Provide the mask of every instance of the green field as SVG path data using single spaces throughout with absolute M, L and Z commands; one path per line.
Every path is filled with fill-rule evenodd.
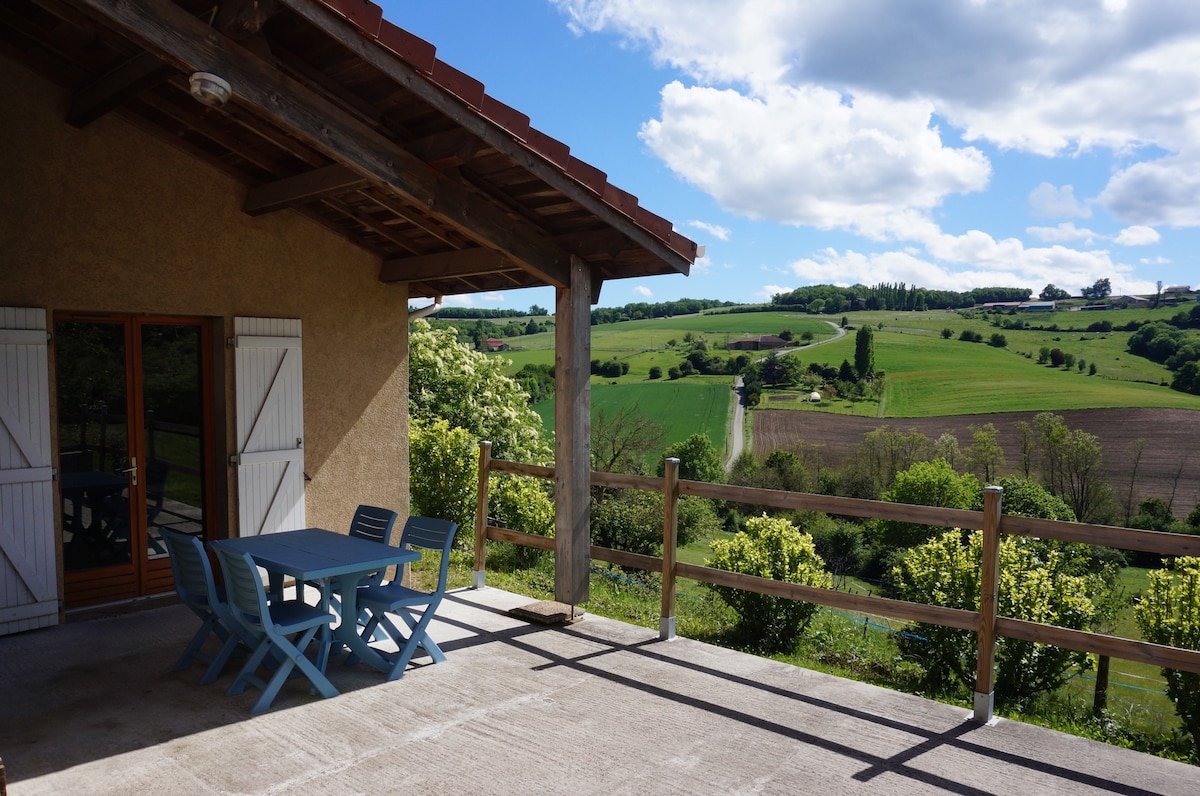
M 610 416 L 626 406 L 637 406 L 640 413 L 653 419 L 666 429 L 666 445 L 671 445 L 697 433 L 708 435 L 717 450 L 723 453 L 730 403 L 733 394 L 728 382 L 688 380 L 648 382 L 644 384 L 621 384 L 592 389 L 592 409 L 593 423 L 599 413 L 603 412 Z M 552 428 L 555 401 L 551 400 L 533 405 L 533 409 L 541 415 L 545 427 Z M 648 462 L 652 470 L 658 465 L 656 460 Z
M 593 377 L 593 401 L 600 406 L 638 402 L 642 412 L 668 427 L 671 440 L 688 436 L 674 427 L 696 429 L 696 423 L 674 417 L 675 401 L 658 391 L 608 394 L 613 388 L 697 385 L 701 390 L 731 384 L 732 378 L 691 376 L 671 383 L 664 376 L 688 354 L 686 335 L 705 339 L 711 352 L 723 352 L 727 340 L 791 330 L 797 338 L 811 331 L 814 344 L 788 354 L 807 364 L 817 362 L 835 367 L 854 358 L 854 329 L 868 323 L 874 330 L 875 366 L 886 373 L 883 400 L 848 401 L 830 395 L 818 406 L 776 392 L 758 410 L 822 411 L 882 418 L 917 417 L 1019 411 L 1060 411 L 1091 408 L 1200 408 L 1200 398 L 1167 388 L 1172 373 L 1161 365 L 1126 352 L 1129 332 L 1086 332 L 1086 326 L 1103 320 L 1120 327 L 1134 320 L 1165 320 L 1180 311 L 1177 306 L 1153 310 L 1144 309 L 1011 315 L 946 312 L 856 312 L 846 314 L 852 331 L 840 340 L 832 340 L 839 317 L 778 312 L 702 314 L 592 326 L 592 359 L 627 362 L 628 373 L 618 378 Z M 511 361 L 504 370 L 511 375 L 527 364 L 553 364 L 554 333 L 544 333 L 510 339 L 515 348 L 497 355 Z M 1037 364 L 1038 352 L 1042 348 L 1059 348 L 1086 363 L 1083 372 Z M 980 333 L 986 342 L 994 332 L 1005 335 L 1005 348 L 957 339 L 967 329 Z M 1002 322 L 1023 321 L 1046 329 L 1004 329 L 992 323 L 997 318 Z M 725 438 L 716 422 L 709 426 L 714 443 Z M 648 379 L 651 366 L 662 369 L 663 380 Z M 951 338 L 942 338 L 942 329 L 951 329 Z

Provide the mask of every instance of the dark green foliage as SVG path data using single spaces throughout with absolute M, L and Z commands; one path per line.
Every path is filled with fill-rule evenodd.
M 868 379 L 874 374 L 875 366 L 873 339 L 873 333 L 869 326 L 864 325 L 856 332 L 854 369 L 859 379 Z

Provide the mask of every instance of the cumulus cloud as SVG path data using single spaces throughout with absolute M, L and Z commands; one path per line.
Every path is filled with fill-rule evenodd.
M 1098 198 L 1098 202 L 1117 217 L 1145 225 L 1166 225 L 1182 227 L 1200 226 L 1200 146 L 1195 161 L 1180 157 L 1167 157 L 1147 162 L 1136 163 L 1114 175 Z
M 1161 240 L 1160 234 L 1153 228 L 1146 226 L 1135 225 L 1124 229 L 1116 236 L 1115 241 L 1117 244 L 1125 246 L 1136 246 L 1156 244 Z
M 647 287 L 643 285 L 637 285 L 632 290 L 632 292 L 645 298 L 653 298 L 653 292 Z
M 703 231 L 717 239 L 723 241 L 729 241 L 731 234 L 731 230 L 722 226 L 697 220 L 691 220 L 687 222 L 687 226 Z
M 989 162 L 978 149 L 946 147 L 931 123 L 932 105 L 920 100 L 898 101 L 875 97 L 847 98 L 837 92 L 815 86 L 780 88 L 763 97 L 751 97 L 728 88 L 687 87 L 675 80 L 662 90 L 661 119 L 646 122 L 640 134 L 650 149 L 678 174 L 715 198 L 727 210 L 752 218 L 827 229 L 842 227 L 877 238 L 900 238 L 913 210 L 923 211 L 937 206 L 947 194 L 977 191 L 986 187 L 990 174 Z
M 477 307 L 481 303 L 502 303 L 506 301 L 504 293 L 499 291 L 492 291 L 486 293 L 453 295 L 445 296 L 442 302 L 444 306 Z
M 915 214 L 930 216 L 948 197 L 984 189 L 991 170 L 983 146 L 1049 157 L 1071 157 L 1104 149 L 1120 163 L 1096 202 L 1127 225 L 1200 226 L 1200 48 L 1200 4 L 1192 0 L 1087 3 L 1045 0 L 916 2 L 912 0 L 845 0 L 836 4 L 762 0 L 554 0 L 576 30 L 613 32 L 689 78 L 665 87 L 658 118 L 646 122 L 642 135 L 654 153 L 685 179 L 714 196 L 726 210 L 752 217 L 823 228 L 843 228 L 877 237 L 901 237 Z M 1089 208 L 1067 187 L 1048 185 L 1044 195 L 1030 195 L 1030 205 L 1049 217 L 1087 217 Z
M 977 253 L 992 254 L 972 261 L 938 261 L 911 251 L 895 251 L 872 253 L 827 248 L 810 257 L 799 259 L 790 264 L 790 271 L 804 283 L 828 283 L 840 285 L 892 283 L 901 282 L 922 287 L 964 292 L 976 287 L 992 285 L 1029 288 L 1035 295 L 1047 284 L 1052 283 L 1073 291 L 1092 284 L 1103 275 L 1110 279 L 1115 291 L 1126 293 L 1154 292 L 1154 282 L 1134 277 L 1132 266 L 1116 262 L 1104 251 L 1082 252 L 1061 246 L 1025 248 L 1016 241 L 989 241 L 982 232 L 966 237 Z M 961 255 L 974 256 L 964 247 L 958 250 Z
M 756 292 L 755 297 L 764 303 L 770 301 L 772 297 L 776 295 L 789 293 L 795 288 L 776 285 L 765 285 Z
M 1089 229 L 1076 227 L 1072 222 L 1065 222 L 1053 227 L 1027 227 L 1026 232 L 1030 235 L 1037 238 L 1043 242 L 1062 242 L 1083 241 L 1090 245 L 1099 237 L 1096 233 Z
M 1036 215 L 1053 218 L 1062 217 L 1086 217 L 1091 215 L 1091 208 L 1075 199 L 1073 186 L 1069 185 L 1057 187 L 1047 182 L 1042 182 L 1029 194 L 1029 205 L 1032 212 Z

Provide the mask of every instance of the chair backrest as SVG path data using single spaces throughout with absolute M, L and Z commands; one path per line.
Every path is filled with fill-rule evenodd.
M 389 543 L 392 530 L 397 518 L 397 511 L 363 504 L 358 506 L 354 515 L 348 535 L 380 541 L 385 544 Z
M 166 528 L 161 528 L 160 532 L 170 560 L 177 594 L 183 602 L 194 609 L 213 608 L 219 601 L 212 570 L 202 542 L 197 536 Z
M 428 517 L 410 516 L 404 525 L 400 542 L 400 548 L 421 548 L 441 551 L 438 584 L 434 593 L 444 592 L 448 576 L 449 554 L 458 526 L 452 521 Z
M 257 568 L 250 554 L 231 551 L 217 545 L 215 549 L 223 571 L 228 605 L 235 616 L 243 625 L 257 634 L 265 631 L 271 620 L 264 587 Z

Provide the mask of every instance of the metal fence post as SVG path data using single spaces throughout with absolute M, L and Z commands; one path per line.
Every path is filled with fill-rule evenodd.
M 472 588 L 477 589 L 485 588 L 486 535 L 488 511 L 488 501 L 490 462 L 491 458 L 490 453 L 492 442 L 482 440 L 479 444 L 479 462 L 476 512 L 474 538 L 474 569 L 472 573 Z
M 977 669 L 972 720 L 981 723 L 989 723 L 993 720 L 994 700 L 994 675 L 999 564 L 999 526 L 1002 507 L 1002 488 L 997 486 L 987 486 L 984 491 L 983 539 L 981 561 Z
M 676 619 L 675 568 L 677 549 L 679 458 L 666 458 L 663 482 L 664 514 L 662 566 L 662 596 L 659 640 L 673 640 L 676 635 Z

